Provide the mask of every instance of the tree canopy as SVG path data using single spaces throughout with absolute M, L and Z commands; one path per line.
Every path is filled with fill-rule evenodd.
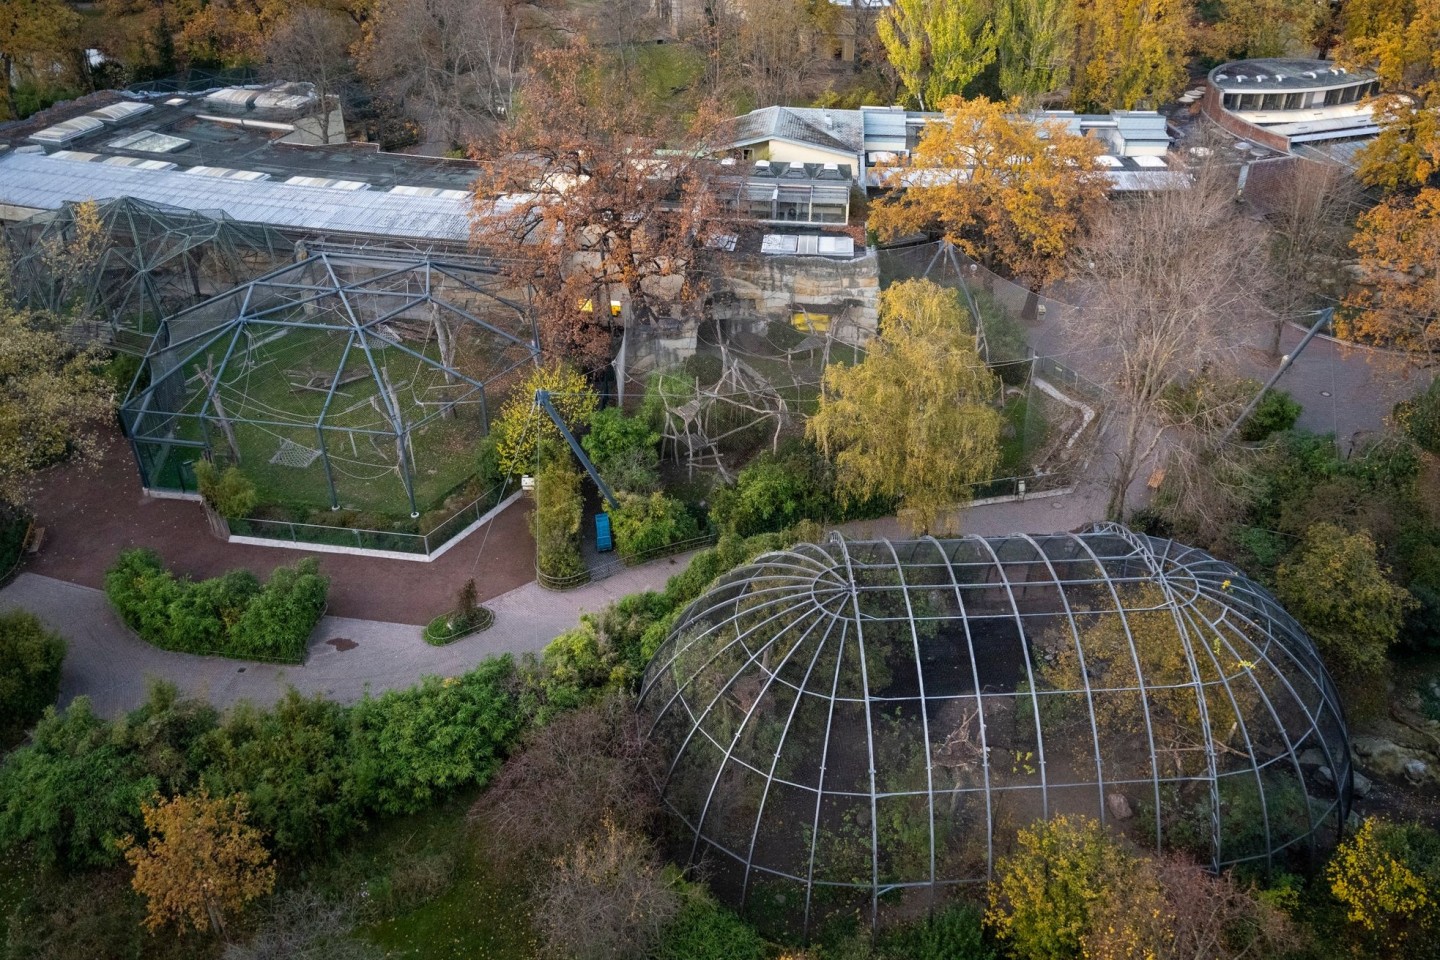
M 893 191 L 872 205 L 871 222 L 884 240 L 922 231 L 940 232 L 974 259 L 997 265 L 1038 287 L 1064 275 L 1071 249 L 1092 221 L 1105 198 L 1108 181 L 1094 160 L 1104 149 L 1098 140 L 1067 133 L 1059 123 L 1027 120 L 1013 115 L 1019 104 L 953 98 L 945 102 L 945 120 L 928 125 L 907 167 L 888 170 L 885 181 Z
M 499 136 L 482 161 L 474 189 L 471 241 L 474 246 L 507 258 L 507 271 L 518 282 L 533 283 L 542 338 L 547 354 L 591 367 L 609 360 L 612 339 L 624 323 L 646 323 L 655 316 L 658 305 L 694 292 L 696 281 L 691 261 L 707 235 L 716 199 L 708 181 L 711 165 L 705 134 L 714 124 L 706 109 L 688 127 L 669 126 L 611 83 L 598 82 L 602 60 L 582 38 L 569 46 L 537 55 L 538 74 L 528 87 L 519 118 Z M 619 301 L 622 320 L 618 325 L 609 307 L 613 300 Z
M 933 109 L 947 97 L 959 95 L 997 58 L 997 31 L 988 3 L 975 0 L 895 0 L 875 24 L 890 61 L 907 90 L 923 109 Z
M 276 873 L 259 831 L 248 824 L 248 809 L 245 795 L 212 798 L 203 791 L 195 795 L 159 798 L 140 807 L 150 840 L 141 846 L 128 837 L 120 843 L 135 872 L 132 887 L 147 900 L 146 925 L 153 930 L 174 923 L 182 934 L 189 925 L 200 931 L 208 925 L 218 933 L 224 931 L 224 914 L 237 912 L 249 902 L 273 890 Z
M 869 346 L 865 360 L 852 367 L 833 365 L 827 368 L 818 412 L 807 423 L 807 433 L 836 461 L 838 490 L 847 503 L 878 496 L 899 498 L 901 519 L 914 531 L 947 530 L 955 525 L 954 507 L 970 498 L 972 485 L 992 478 L 1000 458 L 999 438 L 1002 416 L 992 405 L 1001 392 L 998 378 L 986 367 L 976 348 L 973 329 L 958 294 L 923 279 L 892 284 L 881 296 L 881 333 Z
M 1440 356 L 1440 188 L 1425 188 L 1413 197 L 1398 196 L 1387 199 L 1361 216 L 1351 245 L 1358 257 L 1364 281 L 1354 285 L 1345 300 L 1338 327 L 1349 337 L 1366 342 L 1395 345 Z

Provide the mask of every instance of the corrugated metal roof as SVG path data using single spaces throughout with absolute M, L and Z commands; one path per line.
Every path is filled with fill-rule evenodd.
M 465 242 L 469 237 L 469 200 L 398 195 L 374 190 L 348 192 L 263 181 L 238 181 L 193 176 L 179 171 L 135 169 L 100 163 L 66 163 L 41 155 L 14 153 L 0 155 L 0 203 L 42 209 L 57 209 L 65 202 L 126 197 L 198 211 L 222 211 L 232 219 L 318 233 L 343 231 L 357 234 Z

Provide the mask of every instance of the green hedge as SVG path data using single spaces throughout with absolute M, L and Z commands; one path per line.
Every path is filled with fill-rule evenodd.
M 42 715 L 46 707 L 54 703 L 58 695 L 61 670 L 66 650 L 65 642 L 60 636 L 46 629 L 37 617 L 27 612 L 17 610 L 0 614 L 0 746 L 10 742 Z
M 623 557 L 641 562 L 655 552 L 667 546 L 696 538 L 701 533 L 699 525 L 683 503 L 656 491 L 648 496 L 626 493 L 618 494 L 619 507 L 609 509 L 616 548 Z
M 236 570 L 217 578 L 197 582 L 171 575 L 155 552 L 144 548 L 123 551 L 105 576 L 105 593 L 123 621 L 148 642 L 164 649 L 200 654 L 297 663 L 303 660 L 308 639 L 324 610 L 328 580 L 318 574 L 318 561 L 305 557 L 294 566 L 277 568 L 264 586 L 250 571 Z

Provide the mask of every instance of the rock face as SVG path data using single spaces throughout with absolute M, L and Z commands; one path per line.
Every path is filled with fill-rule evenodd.
M 790 324 L 796 312 L 825 317 L 833 335 L 844 341 L 863 345 L 877 330 L 880 283 L 878 259 L 873 250 L 850 260 L 834 260 L 823 257 L 768 257 L 732 256 L 719 261 L 718 275 L 711 280 L 711 292 L 718 293 L 712 309 L 718 319 L 759 315 Z
M 1357 763 L 1373 775 L 1394 779 L 1403 779 L 1413 784 L 1425 786 L 1440 786 L 1440 775 L 1437 775 L 1436 758 L 1432 754 L 1416 748 L 1403 746 L 1382 737 L 1361 735 L 1352 738 L 1352 747 Z

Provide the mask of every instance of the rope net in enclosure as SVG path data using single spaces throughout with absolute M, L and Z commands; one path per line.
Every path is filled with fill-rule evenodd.
M 859 363 L 877 330 L 880 290 L 895 281 L 922 277 L 958 291 L 972 319 L 980 352 L 1003 383 L 1004 430 L 1002 476 L 992 493 L 1015 492 L 1018 480 L 1027 480 L 1030 490 L 1065 484 L 1089 451 L 1102 392 L 1056 361 L 1032 357 L 1024 316 L 1059 318 L 1068 306 L 1042 299 L 974 264 L 948 244 L 927 244 L 846 258 L 730 254 L 708 264 L 703 319 L 660 318 L 655 325 L 628 331 L 615 370 L 629 398 L 645 391 L 663 405 L 663 454 L 690 476 L 705 470 L 727 480 L 753 456 L 803 432 L 804 419 L 816 409 L 826 366 Z
M 201 456 L 239 466 L 256 486 L 260 503 L 301 512 L 343 508 L 389 518 L 437 510 L 475 478 L 475 450 L 507 390 L 522 378 L 539 350 L 525 295 L 482 265 L 396 255 L 322 253 L 291 264 L 163 321 L 146 356 L 146 376 L 121 407 L 148 487 L 184 487 L 186 465 Z

